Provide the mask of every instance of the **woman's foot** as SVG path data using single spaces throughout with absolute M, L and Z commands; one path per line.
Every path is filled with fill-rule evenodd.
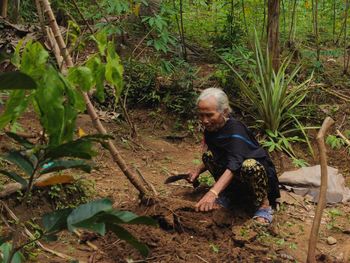
M 258 223 L 263 225 L 267 225 L 271 224 L 271 223 L 273 219 L 273 211 L 271 207 L 270 206 L 266 207 L 262 206 L 256 211 L 253 217 L 254 220 Z

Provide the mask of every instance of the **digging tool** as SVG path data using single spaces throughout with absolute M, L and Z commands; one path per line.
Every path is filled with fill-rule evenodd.
M 167 184 L 175 182 L 181 180 L 187 180 L 189 175 L 190 174 L 176 174 L 178 175 L 169 176 L 164 182 L 164 184 Z M 197 188 L 200 184 L 198 180 L 196 180 L 192 183 L 194 188 Z

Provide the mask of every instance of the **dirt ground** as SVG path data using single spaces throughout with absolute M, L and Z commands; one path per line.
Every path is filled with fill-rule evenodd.
M 98 168 L 85 177 L 95 183 L 95 199 L 106 197 L 111 198 L 116 209 L 132 211 L 140 215 L 150 215 L 158 221 L 159 227 L 139 226 L 125 227 L 152 250 L 146 260 L 133 248 L 110 233 L 93 241 L 99 250 L 95 252 L 85 244 L 80 244 L 77 237 L 67 232 L 62 233 L 56 242 L 43 242 L 47 247 L 71 256 L 82 262 L 290 262 L 306 262 L 309 233 L 313 218 L 315 205 L 302 197 L 283 192 L 281 204 L 274 216 L 274 220 L 271 226 L 265 227 L 256 224 L 242 211 L 226 211 L 222 210 L 206 213 L 198 213 L 193 210 L 193 205 L 208 189 L 204 186 L 195 189 L 184 181 L 168 185 L 162 183 L 171 173 L 186 172 L 200 161 L 200 133 L 197 138 L 190 135 L 169 140 L 169 135 L 174 135 L 172 116 L 164 117 L 163 113 L 156 114 L 152 111 L 138 110 L 131 113 L 138 130 L 139 139 L 133 140 L 128 136 L 129 130 L 125 123 L 108 120 L 104 122 L 110 133 L 115 136 L 115 141 L 122 155 L 133 170 L 139 169 L 147 181 L 152 184 L 158 193 L 161 201 L 151 206 L 140 205 L 137 192 L 112 160 L 107 151 L 100 149 L 98 155 L 94 160 Z M 322 221 L 317 251 L 319 262 L 350 262 L 350 205 L 339 204 L 325 209 Z M 345 152 L 329 151 L 329 164 L 340 169 L 349 183 L 349 157 Z M 37 254 L 31 262 L 68 262 L 41 250 L 32 249 Z M 39 129 L 30 113 L 19 121 L 28 133 L 37 133 Z M 273 155 L 279 174 L 284 170 L 292 169 L 292 165 L 285 156 Z M 88 115 L 80 115 L 77 126 L 81 128 L 90 135 L 95 132 Z M 33 211 L 43 213 L 51 208 L 42 200 L 32 204 Z M 5 200 L 18 215 L 28 214 L 28 210 L 24 211 L 10 198 Z M 2 147 L 9 144 L 9 139 L 2 135 L 0 143 Z M 326 240 L 331 236 L 337 240 L 336 244 L 330 246 Z
M 103 114 L 103 123 L 111 134 L 115 136 L 115 142 L 121 154 L 131 169 L 139 169 L 145 178 L 157 191 L 160 201 L 154 205 L 147 206 L 140 204 L 137 192 L 113 161 L 106 150 L 99 149 L 99 154 L 94 160 L 97 168 L 83 177 L 95 183 L 94 199 L 107 197 L 113 200 L 115 209 L 131 211 L 140 215 L 150 215 L 158 221 L 159 227 L 139 226 L 126 226 L 127 229 L 150 248 L 150 254 L 144 259 L 135 249 L 111 233 L 91 241 L 99 249 L 95 251 L 85 244 L 80 244 L 79 238 L 68 232 L 61 233 L 57 242 L 42 242 L 45 246 L 71 256 L 80 262 L 99 262 L 103 263 L 126 262 L 288 262 L 306 262 L 309 233 L 313 219 L 315 206 L 307 199 L 283 191 L 279 211 L 275 211 L 273 223 L 267 227 L 257 225 L 242 211 L 227 211 L 221 210 L 205 213 L 194 212 L 193 206 L 208 189 L 204 186 L 195 189 L 184 181 L 166 185 L 162 182 L 171 174 L 188 171 L 200 162 L 201 142 L 201 135 L 175 130 L 175 118 L 155 110 L 135 110 L 130 113 L 137 128 L 138 140 L 130 139 L 129 130 L 125 122 L 119 120 L 115 121 Z M 323 215 L 317 247 L 318 262 L 350 262 L 350 204 L 339 204 L 325 208 Z M 51 210 L 52 206 L 38 196 L 30 205 L 23 207 L 19 206 L 15 195 L 3 201 L 20 217 L 33 217 L 40 218 L 42 214 Z M 337 112 L 337 127 L 341 126 L 350 129 L 349 115 L 350 109 L 346 103 L 335 100 L 333 96 L 326 95 L 318 102 L 334 106 L 322 107 L 325 114 Z M 350 186 L 350 155 L 344 150 L 332 150 L 328 148 L 328 164 L 339 169 L 346 179 L 347 186 Z M 31 247 L 31 262 L 73 262 L 53 255 L 35 247 Z M 33 113 L 29 113 L 19 119 L 26 133 L 37 134 L 41 131 Z M 279 175 L 284 171 L 295 169 L 289 158 L 282 154 L 272 154 Z M 87 134 L 95 133 L 88 115 L 81 115 L 78 120 L 78 127 L 83 129 Z M 310 157 L 305 149 L 305 145 L 296 145 L 295 150 L 311 165 L 317 164 L 318 160 Z M 8 148 L 11 143 L 9 138 L 0 134 L 0 152 Z M 206 64 L 199 76 L 203 78 L 214 68 Z M 327 243 L 328 237 L 334 237 L 337 242 L 331 246 Z M 0 233 L 6 230 L 4 222 L 0 222 Z M 313 139 L 313 149 L 318 149 Z

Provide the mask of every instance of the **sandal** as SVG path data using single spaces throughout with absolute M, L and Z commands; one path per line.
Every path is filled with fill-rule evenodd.
M 271 224 L 271 223 L 273 219 L 273 211 L 271 207 L 267 207 L 265 208 L 259 208 L 255 213 L 253 217 L 253 219 L 262 218 L 264 219 L 266 223 L 259 222 L 255 220 L 256 222 L 261 224 L 263 225 L 267 225 Z

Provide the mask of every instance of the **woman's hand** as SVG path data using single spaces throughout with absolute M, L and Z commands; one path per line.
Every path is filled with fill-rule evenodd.
M 217 195 L 210 191 L 209 190 L 195 206 L 195 210 L 198 211 L 204 211 L 206 212 L 215 209 L 219 208 L 219 205 L 216 203 Z
M 198 178 L 200 174 L 200 170 L 197 168 L 193 170 L 188 172 L 188 178 L 187 180 L 191 183 L 192 183 Z

